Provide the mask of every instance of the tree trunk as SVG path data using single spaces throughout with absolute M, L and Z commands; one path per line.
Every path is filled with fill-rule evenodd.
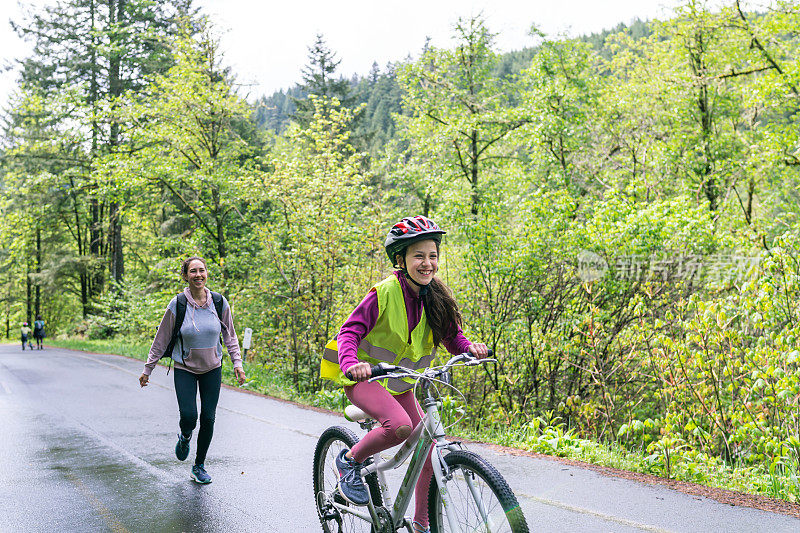
M 122 226 L 120 216 L 119 207 L 116 201 L 112 201 L 109 206 L 109 223 L 108 250 L 110 262 L 110 276 L 116 283 L 120 283 L 124 276 L 124 259 L 122 247 Z M 111 54 L 109 65 L 109 95 L 115 99 L 122 95 L 122 86 L 120 77 L 121 59 L 119 53 Z M 124 15 L 125 0 L 108 0 L 109 22 L 111 26 L 121 23 Z M 115 116 L 110 124 L 109 139 L 109 148 L 111 152 L 115 152 L 119 144 L 119 136 L 120 126 Z M 113 31 L 112 43 L 117 40 L 117 32 Z
M 33 322 L 31 320 L 32 306 L 32 289 L 31 274 L 30 263 L 27 261 L 26 270 L 26 317 L 25 321 L 29 324 Z
M 110 218 L 108 242 L 110 261 L 110 276 L 116 283 L 120 283 L 124 276 L 124 262 L 122 236 L 122 225 L 120 221 L 120 215 L 118 206 L 116 202 L 112 202 L 109 207 L 109 214 Z
M 88 298 L 92 298 L 101 292 L 104 282 L 104 274 L 101 270 L 97 270 L 97 264 L 103 264 L 99 259 L 103 256 L 103 250 L 102 246 L 103 240 L 102 228 L 103 208 L 96 196 L 90 200 L 91 205 L 90 210 L 91 216 L 89 242 L 89 253 L 92 258 L 98 261 L 91 264 L 88 276 L 89 292 Z M 99 67 L 97 50 L 99 45 L 96 35 L 96 4 L 93 0 L 90 4 L 91 28 L 93 33 L 91 39 L 91 53 L 90 57 L 91 65 L 90 88 L 88 98 L 88 102 L 92 109 L 92 117 L 99 116 L 98 102 L 100 95 L 98 76 Z M 100 125 L 94 117 L 91 124 L 91 130 L 90 175 L 94 170 L 94 161 L 98 154 L 98 149 L 100 133 Z
M 478 189 L 479 181 L 479 172 L 478 165 L 479 161 L 478 150 L 478 130 L 473 130 L 470 137 L 470 164 L 472 196 L 472 201 L 471 212 L 475 217 L 478 213 L 479 193 Z
M 713 173 L 713 156 L 711 148 L 711 142 L 713 122 L 712 104 L 709 97 L 709 86 L 706 80 L 707 68 L 705 64 L 705 55 L 707 43 L 702 32 L 697 31 L 694 36 L 694 49 L 689 52 L 691 67 L 695 77 L 699 81 L 696 100 L 702 147 L 704 161 L 694 170 L 698 175 L 702 189 L 709 203 L 709 209 L 714 212 L 718 207 L 720 194 L 719 185 Z
M 42 252 L 41 241 L 41 229 L 37 226 L 36 233 L 36 260 L 35 269 L 37 274 L 41 273 Z M 37 317 L 41 315 L 41 294 L 39 281 L 38 278 L 35 287 L 35 295 L 34 316 Z
M 430 216 L 431 200 L 431 195 L 429 191 L 426 194 L 423 204 L 423 216 L 428 217 Z

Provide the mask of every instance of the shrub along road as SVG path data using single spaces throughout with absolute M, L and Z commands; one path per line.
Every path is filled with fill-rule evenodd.
M 201 487 L 188 480 L 192 458 L 181 464 L 173 454 L 178 417 L 171 376 L 157 368 L 148 387 L 140 390 L 137 380 L 143 363 L 119 356 L 87 354 L 66 350 L 21 351 L 17 345 L 0 345 L 0 509 L 0 531 L 84 530 L 141 531 L 319 531 L 311 490 L 311 460 L 317 435 L 328 425 L 340 424 L 359 429 L 342 418 L 228 388 L 222 390 L 213 440 L 206 465 L 215 482 Z M 495 448 L 472 444 L 468 447 L 482 454 L 502 472 L 516 493 L 533 531 L 769 531 L 773 533 L 800 530 L 800 520 L 789 516 L 725 504 L 662 487 L 604 475 L 594 470 L 545 458 L 511 455 Z M 398 475 L 389 476 L 396 486 Z

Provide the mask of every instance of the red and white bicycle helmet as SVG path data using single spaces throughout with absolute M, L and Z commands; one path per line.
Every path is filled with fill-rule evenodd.
M 397 254 L 401 253 L 406 247 L 415 242 L 428 239 L 436 240 L 437 244 L 441 242 L 441 236 L 446 233 L 433 220 L 421 215 L 410 217 L 406 217 L 402 219 L 393 226 L 388 233 L 384 245 L 388 256 L 393 265 Z

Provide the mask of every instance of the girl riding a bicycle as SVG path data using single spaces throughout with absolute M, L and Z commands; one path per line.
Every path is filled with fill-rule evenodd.
M 422 410 L 413 393 L 413 379 L 389 379 L 384 382 L 367 382 L 371 375 L 371 366 L 383 362 L 420 370 L 431 366 L 439 344 L 453 354 L 468 352 L 479 358 L 488 356 L 488 347 L 481 343 L 472 343 L 464 337 L 461 328 L 462 316 L 449 289 L 437 276 L 441 237 L 446 233 L 433 221 L 423 216 L 405 217 L 391 228 L 384 243 L 387 254 L 396 269 L 394 273 L 374 286 L 345 322 L 336 338 L 327 345 L 321 367 L 321 375 L 344 386 L 345 392 L 351 402 L 380 423 L 351 449 L 342 451 L 336 461 L 340 479 L 339 490 L 344 498 L 356 505 L 367 505 L 369 497 L 359 471 L 366 459 L 407 439 L 422 417 Z M 428 531 L 427 498 L 432 471 L 429 454 L 415 489 L 414 530 L 420 532 Z

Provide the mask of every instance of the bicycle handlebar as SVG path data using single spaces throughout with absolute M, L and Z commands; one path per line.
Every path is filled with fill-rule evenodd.
M 423 375 L 415 370 L 399 366 L 381 363 L 377 365 L 371 365 L 371 374 L 368 381 L 370 381 L 387 376 L 396 372 L 401 372 L 405 374 L 412 374 Z M 489 359 L 494 355 L 493 349 L 488 349 L 488 358 L 482 359 L 478 359 L 468 352 L 453 356 L 446 364 L 439 368 L 443 371 L 447 371 L 453 366 L 463 360 L 467 360 L 467 364 L 480 364 L 484 362 L 497 362 L 493 359 Z M 348 370 L 345 375 L 349 380 L 354 381 L 351 372 Z

